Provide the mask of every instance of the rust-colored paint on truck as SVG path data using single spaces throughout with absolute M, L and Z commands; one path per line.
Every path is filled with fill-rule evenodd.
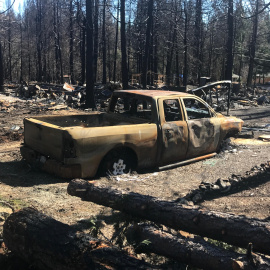
M 222 140 L 228 133 L 241 131 L 243 120 L 233 117 L 226 117 L 217 113 L 206 103 L 198 97 L 188 94 L 179 92 L 140 90 L 121 90 L 114 92 L 109 106 L 108 113 L 95 112 L 85 115 L 57 116 L 42 116 L 25 119 L 25 135 L 24 144 L 21 150 L 22 156 L 29 161 L 37 160 L 43 162 L 43 169 L 65 178 L 84 177 L 94 177 L 103 161 L 111 153 L 117 149 L 127 150 L 129 154 L 136 158 L 137 168 L 157 167 L 172 163 L 178 163 L 186 159 L 196 160 L 195 157 L 207 155 L 216 151 Z M 205 107 L 205 110 L 188 108 L 185 101 L 195 101 Z M 198 114 L 208 113 L 205 117 L 190 119 L 188 110 Z M 129 97 L 130 114 L 124 107 L 123 103 L 116 103 Z

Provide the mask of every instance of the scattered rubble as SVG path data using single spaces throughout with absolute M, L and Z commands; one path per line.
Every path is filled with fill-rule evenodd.
M 270 135 L 261 135 L 257 138 L 263 141 L 268 142 L 270 141 Z
M 236 108 L 236 109 L 249 107 L 266 106 L 270 104 L 270 93 L 269 88 L 265 85 L 259 85 L 253 89 L 254 88 L 248 88 L 238 83 L 233 83 L 230 90 L 230 81 L 222 81 L 213 83 L 197 88 L 187 91 L 199 96 L 209 103 L 216 111 L 228 111 L 228 97 L 230 109 Z
M 64 82 L 64 85 L 46 84 L 39 84 L 36 82 L 32 82 L 28 85 L 24 82 L 20 85 L 14 86 L 10 89 L 8 85 L 5 86 L 5 96 L 12 97 L 18 97 L 22 100 L 32 103 L 38 104 L 38 106 L 45 110 L 53 110 L 66 109 L 68 106 L 73 107 L 80 108 L 80 107 L 84 108 L 85 104 L 86 88 L 85 86 L 74 86 Z M 102 110 L 107 107 L 109 98 L 114 90 L 122 88 L 120 82 L 111 82 L 104 85 L 100 84 L 96 84 L 94 89 L 97 109 Z M 12 111 L 12 104 L 8 104 L 7 99 L 4 104 L 0 104 L 2 107 L 1 111 L 5 111 L 6 108 L 11 108 Z M 67 106 L 64 106 L 65 103 Z
M 108 172 L 107 177 L 109 180 L 118 181 L 142 181 L 150 179 L 153 176 L 157 176 L 158 174 L 158 172 L 155 172 L 147 176 L 143 176 L 139 175 L 135 172 L 128 172 L 130 173 L 124 174 L 124 173 L 119 175 L 115 175 L 111 173 L 109 173 Z
M 65 103 L 70 106 L 83 107 L 85 103 L 86 86 L 72 85 L 65 82 L 64 85 L 50 84 L 32 82 L 28 84 L 24 82 L 20 85 L 5 85 L 6 90 L 5 93 L 8 96 L 17 96 L 23 99 L 35 99 L 37 102 L 44 98 L 47 100 L 56 100 L 56 104 L 63 104 Z M 269 87 L 266 85 L 259 85 L 253 89 L 245 87 L 238 83 L 233 83 L 230 92 L 230 108 L 242 108 L 256 106 L 266 106 L 270 104 L 270 96 Z M 201 97 L 205 100 L 217 111 L 224 111 L 228 110 L 229 81 L 219 81 L 221 82 L 213 83 L 197 88 L 188 90 L 188 92 L 192 93 Z M 95 84 L 95 96 L 98 109 L 104 109 L 108 104 L 109 98 L 114 90 L 122 89 L 122 85 L 118 82 L 114 82 L 110 81 L 105 85 L 98 83 Z M 148 86 L 147 89 L 170 90 L 164 85 L 162 86 L 152 87 Z M 141 85 L 137 84 L 130 85 L 130 89 L 141 89 Z
M 249 178 L 259 173 L 264 172 L 270 175 L 270 160 L 269 162 L 264 163 L 259 166 L 254 166 L 249 172 L 248 170 L 243 178 L 241 175 L 232 174 L 228 179 L 223 179 L 219 178 L 216 182 L 212 183 L 205 181 L 201 182 L 198 189 L 193 190 L 189 193 L 183 198 L 180 198 L 175 201 L 185 204 L 190 201 L 194 204 L 200 203 L 205 199 L 214 197 L 221 193 L 227 193 L 231 191 L 235 190 L 246 183 Z

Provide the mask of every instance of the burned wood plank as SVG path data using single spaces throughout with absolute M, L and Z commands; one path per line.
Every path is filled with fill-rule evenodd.
M 3 237 L 6 246 L 19 257 L 38 269 L 78 270 L 87 269 L 158 269 L 137 259 L 126 254 L 117 248 L 113 246 L 108 242 L 102 241 L 85 234 L 79 233 L 71 227 L 43 214 L 32 208 L 25 208 L 10 215 L 4 224 Z
M 149 220 L 169 227 L 178 230 L 182 230 L 202 236 L 204 236 L 231 244 L 237 246 L 245 248 L 252 242 L 255 251 L 270 254 L 270 223 L 261 220 L 248 218 L 230 214 L 211 211 L 197 207 L 193 207 L 182 205 L 172 201 L 162 201 L 157 198 L 136 193 L 121 191 L 106 187 L 100 186 L 94 183 L 79 179 L 75 179 L 70 182 L 67 190 L 70 195 L 79 197 L 84 200 L 89 201 L 115 209 L 135 216 L 140 218 Z
M 128 241 L 134 243 L 138 247 L 135 252 L 144 253 L 155 253 L 201 269 L 214 270 L 216 269 L 221 270 L 234 270 L 238 269 L 247 270 L 258 269 L 262 270 L 270 269 L 270 263 L 269 259 L 260 256 L 256 254 L 248 255 L 241 255 L 235 252 L 223 249 L 207 242 L 199 237 L 190 235 L 186 237 L 182 236 L 176 236 L 158 229 L 152 226 L 144 224 L 136 225 L 129 228 L 127 233 Z

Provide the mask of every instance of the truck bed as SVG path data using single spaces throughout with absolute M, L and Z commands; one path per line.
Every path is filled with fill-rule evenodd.
M 27 118 L 24 121 L 25 127 L 24 144 L 37 152 L 55 159 L 61 162 L 64 158 L 64 153 L 68 147 L 67 144 L 71 137 L 71 133 L 74 134 L 79 133 L 82 139 L 90 136 L 89 129 L 93 128 L 104 127 L 117 126 L 121 125 L 124 126 L 148 123 L 149 120 L 126 116 L 121 114 L 99 113 L 93 113 L 86 115 L 46 116 L 42 116 Z M 95 134 L 92 131 L 91 134 Z
M 122 114 L 97 113 L 86 115 L 80 115 L 58 116 L 43 116 L 31 118 L 33 119 L 63 128 L 74 127 L 102 127 L 107 126 L 124 125 L 137 124 L 146 123 L 150 121 L 145 119 L 134 117 L 129 117 Z

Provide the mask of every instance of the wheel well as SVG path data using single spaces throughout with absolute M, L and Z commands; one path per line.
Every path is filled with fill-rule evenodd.
M 99 175 L 102 175 L 102 171 L 104 162 L 106 158 L 115 152 L 122 153 L 128 156 L 134 163 L 134 168 L 136 168 L 138 164 L 138 160 L 136 152 L 131 148 L 129 147 L 124 146 L 120 146 L 112 149 L 108 152 L 104 156 L 101 161 L 99 165 L 98 172 Z
M 221 146 L 223 142 L 227 139 L 231 137 L 235 137 L 239 132 L 239 130 L 237 129 L 232 129 L 234 130 L 230 130 L 221 140 L 220 138 L 217 148 L 216 152 L 217 150 L 218 154 L 221 150 Z
M 240 133 L 241 132 L 237 129 L 233 129 L 227 133 L 224 139 L 228 139 L 227 138 L 236 136 L 239 132 Z

